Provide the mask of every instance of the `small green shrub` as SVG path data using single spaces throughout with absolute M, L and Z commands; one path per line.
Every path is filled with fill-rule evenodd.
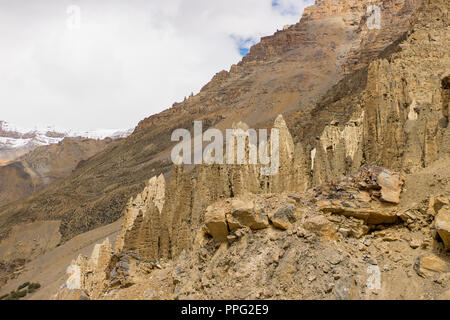
M 27 294 L 27 290 L 23 290 L 21 291 L 16 291 L 16 294 L 19 299 L 25 297 Z
M 8 296 L 6 299 L 7 300 L 17 300 L 26 296 L 27 292 L 27 290 L 23 290 L 21 291 L 12 291 Z
M 6 300 L 17 300 L 19 299 L 18 295 L 16 291 L 11 291 Z
M 32 283 L 27 287 L 30 289 L 35 291 L 36 290 L 40 288 L 42 286 L 38 283 Z
M 18 287 L 17 291 L 18 289 L 18 291 L 30 285 L 30 282 L 26 282 L 24 283 Z
M 34 283 L 26 282 L 24 283 L 18 287 L 17 291 L 12 291 L 8 294 L 6 294 L 0 297 L 0 300 L 19 300 L 19 299 L 24 297 L 28 294 L 34 293 L 37 290 L 42 286 L 38 283 Z M 24 288 L 28 287 L 28 289 L 24 289 Z M 23 289 L 25 290 L 21 290 L 21 289 Z

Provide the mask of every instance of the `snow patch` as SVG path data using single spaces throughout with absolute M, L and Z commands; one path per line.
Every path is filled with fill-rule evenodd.
M 85 131 L 69 130 L 46 125 L 36 126 L 31 129 L 18 126 L 0 120 L 0 146 L 10 149 L 14 149 L 18 148 L 43 146 L 53 144 L 57 144 L 67 137 L 77 137 L 101 140 L 108 138 L 115 139 L 124 138 L 130 135 L 133 131 L 133 129 L 122 130 L 106 129 L 101 129 L 90 131 Z

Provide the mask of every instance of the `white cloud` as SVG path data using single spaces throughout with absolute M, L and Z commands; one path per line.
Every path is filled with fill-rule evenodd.
M 24 126 L 33 126 L 37 123 L 46 123 L 78 129 L 134 127 L 141 119 L 171 106 L 172 102 L 179 101 L 192 92 L 196 93 L 216 72 L 229 67 L 240 60 L 239 45 L 248 46 L 260 38 L 300 19 L 302 9 L 314 1 L 292 0 L 277 0 L 276 5 L 270 0 L 130 0 L 126 1 L 108 0 L 89 1 L 85 0 L 43 0 L 39 1 L 17 0 L 0 0 L 0 118 Z M 73 18 L 73 10 L 69 15 L 66 11 L 71 4 L 81 8 L 81 28 L 68 28 L 68 19 Z M 69 26 L 73 26 L 74 20 L 69 20 Z

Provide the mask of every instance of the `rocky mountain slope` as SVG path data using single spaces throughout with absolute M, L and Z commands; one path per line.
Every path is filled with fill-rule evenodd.
M 42 189 L 56 180 L 64 178 L 94 155 L 114 145 L 119 138 L 127 136 L 129 132 L 103 131 L 78 133 L 74 132 L 50 130 L 49 128 L 32 130 L 20 129 L 15 128 L 5 122 L 1 122 L 0 141 L 5 142 L 0 148 L 0 155 L 5 158 L 5 162 L 0 163 L 0 207 L 17 201 Z M 9 278 L 17 275 L 18 270 L 22 270 L 25 263 L 54 248 L 60 244 L 59 221 L 42 221 L 34 223 L 35 217 L 30 224 L 14 226 L 8 239 L 0 243 L 0 286 L 4 284 Z M 94 137 L 94 139 L 78 137 L 82 135 Z M 113 138 L 102 138 L 110 134 Z M 76 137 L 67 137 L 72 135 Z
M 45 146 L 40 146 L 20 157 L 0 167 L 0 207 L 14 201 L 25 197 L 41 189 L 52 182 L 56 180 L 67 176 L 78 166 L 81 161 L 85 161 L 99 152 L 103 151 L 113 140 L 111 139 L 97 140 L 82 138 L 65 138 L 61 142 Z
M 39 224 L 31 224 L 21 230 L 26 232 L 18 235 L 22 243 L 33 244 L 37 238 L 40 243 L 46 243 L 49 245 L 44 250 L 36 254 L 36 258 L 24 265 L 20 259 L 14 261 L 15 266 L 11 265 L 9 266 L 13 272 L 8 275 L 9 281 L 7 281 L 6 275 L 0 275 L 1 292 L 1 296 L 17 289 L 17 287 L 26 282 L 33 281 L 41 284 L 41 289 L 31 295 L 27 295 L 27 299 L 47 299 L 57 291 L 66 281 L 66 270 L 74 256 L 78 256 L 80 254 L 89 255 L 97 243 L 108 237 L 113 243 L 120 229 L 121 219 L 114 223 L 88 232 L 75 237 L 69 241 L 55 248 L 51 248 L 51 241 L 52 237 L 46 237 L 42 230 L 45 229 L 53 236 L 58 233 L 58 224 L 49 225 Z M 5 247 L 0 247 L 0 255 L 11 255 L 12 251 L 4 251 Z M 61 238 L 54 238 L 58 241 Z M 52 232 L 56 230 L 56 234 Z
M 83 164 L 73 174 L 20 203 L 4 207 L 0 213 L 3 241 L 11 240 L 11 227 L 33 220 L 56 220 L 63 240 L 112 221 L 124 213 L 125 221 L 113 252 L 109 242 L 97 246 L 91 259 L 81 257 L 73 263 L 67 287 L 57 297 L 82 296 L 92 298 L 206 298 L 222 294 L 229 298 L 369 298 L 373 297 L 402 298 L 399 288 L 406 288 L 410 297 L 437 298 L 445 295 L 448 287 L 448 213 L 449 145 L 448 114 L 450 65 L 448 3 L 444 1 L 373 1 L 383 9 L 381 29 L 369 29 L 366 22 L 369 17 L 366 1 L 333 1 L 325 0 L 306 10 L 300 23 L 261 41 L 240 64 L 220 73 L 197 95 L 141 122 L 133 135 Z M 225 129 L 242 120 L 252 127 L 276 127 L 281 131 L 281 163 L 279 175 L 263 177 L 256 166 L 197 166 L 189 170 L 175 166 L 170 174 L 161 175 L 172 168 L 167 159 L 172 129 L 191 128 L 193 120 L 202 120 L 209 126 Z M 367 286 L 369 266 L 372 273 L 382 275 L 382 284 L 390 287 Z M 254 279 L 249 291 L 244 284 L 228 279 Z M 218 239 L 215 235 L 215 227 L 225 231 Z M 337 248 L 340 258 L 328 257 Z M 272 282 L 266 291 L 263 287 L 265 279 Z

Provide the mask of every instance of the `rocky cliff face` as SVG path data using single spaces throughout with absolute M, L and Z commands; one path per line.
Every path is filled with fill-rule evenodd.
M 448 53 L 449 39 L 446 35 L 448 31 L 448 6 L 438 2 L 431 4 L 427 4 L 414 15 L 415 23 L 411 32 L 406 35 L 404 40 L 387 49 L 380 58 L 371 63 L 364 75 L 366 84 L 363 91 L 356 89 L 352 83 L 356 79 L 349 78 L 334 88 L 305 119 L 293 120 L 289 125 L 304 128 L 297 139 L 314 157 L 314 161 L 307 159 L 313 169 L 312 183 L 320 183 L 350 173 L 364 164 L 376 163 L 385 167 L 408 172 L 413 172 L 427 166 L 439 157 L 448 153 L 447 107 L 448 103 L 446 84 L 448 73 Z M 347 94 L 339 96 L 336 90 L 346 90 Z M 303 116 L 305 112 L 299 111 L 296 116 Z M 310 126 L 311 121 L 315 121 L 315 129 Z M 296 117 L 295 112 L 291 119 Z
M 368 4 L 364 1 L 317 1 L 315 5 L 306 9 L 300 22 L 271 36 L 262 38 L 260 42 L 251 48 L 249 54 L 237 65 L 231 67 L 230 71 L 221 70 L 201 91 L 198 95 L 193 96 L 181 103 L 175 103 L 172 108 L 142 121 L 137 128 L 137 132 L 156 125 L 162 121 L 169 123 L 182 119 L 192 113 L 198 118 L 204 118 L 206 114 L 213 112 L 220 117 L 215 125 L 220 128 L 229 128 L 233 122 L 244 121 L 252 127 L 267 121 L 272 121 L 279 113 L 310 106 L 315 103 L 335 84 L 346 76 L 365 67 L 391 44 L 409 30 L 413 14 L 422 2 L 418 0 L 384 1 L 372 1 L 371 3 L 382 8 L 381 27 L 377 29 L 368 27 L 367 20 L 372 16 L 372 12 L 368 12 Z

